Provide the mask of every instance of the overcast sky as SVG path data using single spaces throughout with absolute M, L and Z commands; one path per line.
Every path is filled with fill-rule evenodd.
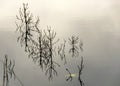
M 16 70 L 18 74 L 22 80 L 25 85 L 26 86 L 78 86 L 77 78 L 76 78 L 71 82 L 65 82 L 65 76 L 66 72 L 64 67 L 60 69 L 62 69 L 60 73 L 60 76 L 54 81 L 50 83 L 48 82 L 47 77 L 44 76 L 44 73 L 41 73 L 38 68 L 39 67 L 34 64 L 33 64 L 31 60 L 26 57 L 28 56 L 24 53 L 24 49 L 20 47 L 20 44 L 16 42 L 17 38 L 17 33 L 15 33 L 16 28 L 15 23 L 16 19 L 16 15 L 18 15 L 19 8 L 22 7 L 22 3 L 27 3 L 29 4 L 29 8 L 31 12 L 35 17 L 39 16 L 40 18 L 40 22 L 41 28 L 46 28 L 47 25 L 51 25 L 51 26 L 57 33 L 58 37 L 62 37 L 67 39 L 69 36 L 73 35 L 77 35 L 83 40 L 84 44 L 84 56 L 85 66 L 82 78 L 85 82 L 85 86 L 120 86 L 120 81 L 119 83 L 120 77 L 120 0 L 0 0 L 0 54 L 2 57 L 7 53 L 11 58 L 15 58 L 16 62 Z M 73 73 L 78 71 L 77 68 L 73 67 L 76 65 L 74 63 L 70 63 L 72 64 L 66 66 L 71 68 L 69 69 L 74 69 Z M 13 83 L 12 86 L 14 86 Z
M 41 21 L 41 26 L 42 24 L 44 28 L 46 25 L 50 25 L 54 27 L 58 30 L 63 30 L 65 26 L 66 30 L 69 30 L 69 22 L 76 22 L 80 20 L 87 21 L 98 20 L 98 18 L 110 18 L 115 24 L 117 28 L 119 20 L 119 15 L 120 11 L 119 9 L 120 1 L 118 0 L 0 0 L 0 30 L 15 30 L 15 25 L 16 17 L 15 17 L 18 13 L 19 8 L 22 7 L 22 3 L 29 3 L 30 10 L 33 14 L 35 16 L 39 16 Z

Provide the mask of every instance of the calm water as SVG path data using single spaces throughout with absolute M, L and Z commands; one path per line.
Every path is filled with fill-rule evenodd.
M 120 78 L 120 37 L 119 32 L 120 32 L 117 28 L 116 30 L 112 29 L 114 26 L 108 23 L 111 23 L 109 22 L 105 23 L 104 22 L 104 27 L 101 25 L 103 24 L 99 24 L 95 26 L 91 29 L 88 28 L 93 26 L 91 25 L 93 24 L 86 24 L 89 26 L 85 27 L 84 24 L 81 27 L 84 29 L 79 29 L 77 25 L 75 23 L 76 28 L 77 29 L 70 32 L 72 33 L 70 34 L 75 34 L 80 36 L 84 43 L 84 53 L 83 51 L 84 59 L 84 63 L 85 67 L 82 74 L 82 78 L 85 84 L 85 86 L 119 86 L 120 84 L 119 80 Z M 65 70 L 65 68 L 71 68 L 69 69 L 73 72 L 71 73 L 77 73 L 78 71 L 76 64 L 79 64 L 79 57 L 74 59 L 68 56 L 67 59 L 69 59 L 69 63 L 68 64 L 64 66 L 62 64 L 61 68 L 57 68 L 59 74 L 53 81 L 49 82 L 43 72 L 41 72 L 41 71 L 37 65 L 33 63 L 31 59 L 28 58 L 26 53 L 25 53 L 23 48 L 21 48 L 19 43 L 16 42 L 17 36 L 15 32 L 9 32 L 1 31 L 0 34 L 0 54 L 1 60 L 4 55 L 4 54 L 8 54 L 10 58 L 14 58 L 16 62 L 16 65 L 15 70 L 17 74 L 24 84 L 26 86 L 79 86 L 79 82 L 77 81 L 77 77 L 74 77 L 73 81 L 71 82 L 66 82 L 65 80 L 65 76 L 67 73 Z M 15 83 L 13 82 L 11 83 L 12 85 L 13 86 L 17 85 L 18 86 L 17 81 Z M 57 62 L 59 62 L 60 64 L 64 63 L 63 62 L 62 63 L 58 57 Z M 67 38 L 68 37 L 64 34 L 68 33 L 69 35 L 70 33 L 66 32 L 66 33 L 63 33 L 65 38 Z M 99 29 L 95 29 L 101 26 L 103 28 L 98 30 Z M 2 70 L 0 70 L 1 74 L 0 73 L 0 77 L 2 73 Z M 60 36 L 60 32 L 59 31 L 58 36 Z M 109 29 L 110 27 L 111 29 L 111 30 Z

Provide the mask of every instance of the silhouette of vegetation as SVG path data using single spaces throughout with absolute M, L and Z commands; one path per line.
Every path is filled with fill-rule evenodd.
M 80 82 L 80 86 L 84 86 L 84 83 L 81 78 L 82 71 L 84 67 L 83 62 L 83 57 L 81 55 L 81 64 L 79 65 L 78 66 L 79 71 L 78 80 Z
M 48 57 L 46 57 L 50 60 L 49 61 L 47 65 L 46 75 L 49 74 L 48 80 L 49 78 L 49 80 L 53 79 L 53 75 L 57 75 L 57 72 L 55 68 L 57 66 L 61 67 L 60 66 L 60 65 L 54 61 L 53 57 L 55 57 L 53 47 L 54 49 L 54 45 L 59 41 L 59 39 L 56 41 L 54 41 L 56 36 L 56 31 L 55 33 L 52 29 L 51 31 L 51 27 L 48 27 L 47 31 L 48 32 L 44 31 L 46 39 L 48 43 Z
M 71 36 L 69 39 L 69 43 L 71 47 L 69 51 L 70 54 L 72 54 L 72 57 L 75 57 L 79 55 L 79 49 L 77 45 L 79 41 L 79 38 L 75 36 Z
M 17 18 L 20 22 L 20 26 L 17 22 L 16 24 L 17 26 L 17 30 L 20 34 L 21 35 L 17 38 L 21 45 L 22 47 L 23 45 L 25 46 L 25 50 L 28 54 L 28 57 L 32 58 L 35 63 L 39 64 L 39 65 L 42 70 L 45 69 L 45 75 L 47 75 L 49 80 L 52 80 L 54 76 L 55 76 L 59 75 L 57 73 L 56 66 L 60 67 L 60 65 L 56 62 L 54 58 L 56 57 L 56 44 L 58 43 L 59 39 L 56 39 L 56 32 L 53 30 L 51 30 L 51 27 L 47 27 L 47 30 L 43 29 L 43 30 L 39 28 L 39 16 L 35 22 L 33 21 L 33 17 L 29 10 L 28 9 L 28 4 L 25 4 L 24 2 L 22 10 L 21 7 L 19 11 L 19 16 L 17 16 Z M 79 43 L 79 37 L 74 36 L 70 36 L 72 37 L 68 38 L 68 42 L 70 46 L 69 53 L 73 56 L 71 57 L 75 57 L 79 55 L 79 50 L 83 51 L 83 43 L 81 40 Z M 61 59 L 64 63 L 65 64 L 67 63 L 66 58 L 66 49 L 65 51 L 66 45 L 66 40 L 64 40 L 64 41 L 59 47 L 58 45 L 58 50 L 57 52 Z M 81 63 L 80 67 L 78 64 L 79 74 L 79 81 L 81 86 L 83 86 L 83 83 L 80 76 L 83 68 L 83 57 L 81 57 Z M 69 73 L 69 77 L 65 80 L 68 81 L 72 81 L 72 77 L 73 78 L 69 70 L 66 67 L 66 71 Z M 34 33 L 36 34 L 33 34 Z
M 79 71 L 78 76 L 78 80 L 80 84 L 80 86 L 84 86 L 84 83 L 82 79 L 81 78 L 82 71 L 84 67 L 83 61 L 84 63 L 83 59 L 83 55 L 81 55 L 81 61 L 79 66 L 78 64 L 78 69 Z M 80 40 L 79 45 L 80 50 L 82 53 L 84 49 L 83 48 L 83 42 L 81 41 Z
M 18 21 L 19 23 L 20 21 L 20 24 L 16 23 L 17 28 L 16 32 L 17 30 L 20 34 L 19 38 L 18 36 L 18 40 L 20 43 L 22 47 L 24 44 L 25 47 L 25 51 L 28 51 L 30 44 L 31 46 L 32 40 L 33 34 L 32 36 L 31 31 L 35 30 L 33 28 L 33 17 L 29 10 L 28 9 L 28 4 L 23 3 L 23 8 L 22 9 L 20 8 L 19 12 L 19 16 L 16 16 L 16 17 Z
M 66 44 L 66 40 L 64 40 L 64 43 L 59 46 L 58 47 L 58 54 L 61 58 L 61 60 L 64 60 L 64 64 L 66 64 L 67 63 L 66 58 L 65 50 Z
M 59 66 L 61 66 L 53 60 L 53 57 L 55 57 L 54 52 L 55 54 L 55 49 L 54 51 L 55 46 L 54 46 L 59 40 L 59 39 L 56 41 L 53 40 L 56 38 L 56 31 L 55 33 L 52 29 L 51 31 L 51 27 L 47 27 L 48 29 L 46 32 L 44 29 L 44 33 L 42 33 L 42 29 L 41 31 L 38 26 L 39 24 L 39 18 L 35 21 L 37 22 L 33 22 L 33 18 L 32 14 L 28 11 L 28 4 L 23 4 L 23 9 L 20 9 L 19 12 L 19 18 L 17 15 L 17 18 L 20 22 L 21 20 L 21 25 L 16 24 L 17 26 L 17 31 L 19 31 L 21 35 L 18 37 L 18 41 L 20 41 L 21 45 L 25 44 L 25 51 L 28 51 L 28 57 L 31 57 L 35 63 L 37 62 L 41 68 L 41 69 L 45 68 L 46 69 L 46 73 L 44 74 L 48 75 L 49 74 L 48 80 L 49 79 L 50 81 L 53 77 L 53 75 L 57 75 L 57 71 L 55 69 L 56 65 Z M 32 33 L 38 34 L 37 39 L 38 40 L 36 40 L 34 35 Z
M 38 46 L 39 52 L 38 50 L 39 54 L 38 54 L 40 59 L 39 60 L 39 64 L 43 70 L 43 63 L 42 65 L 43 61 L 43 56 L 44 58 L 43 53 L 43 49 L 44 45 L 43 47 L 43 41 L 42 41 L 44 37 L 43 38 L 42 31 L 39 30 L 37 26 L 39 22 L 39 19 L 38 19 L 35 26 L 36 29 L 38 34 L 39 34 L 38 41 Z
M 9 60 L 7 55 L 6 54 L 3 61 L 1 61 L 3 65 L 3 86 L 9 86 L 9 83 L 10 79 L 14 78 L 14 80 L 17 79 L 22 86 L 24 86 L 20 79 L 18 78 L 14 71 L 15 63 L 14 59 L 13 61 L 11 60 Z
M 83 52 L 83 42 L 81 41 L 79 42 L 79 39 L 78 37 L 72 36 L 73 37 L 69 38 L 69 41 L 72 48 L 70 48 L 69 53 L 72 53 L 72 57 L 75 56 L 77 55 L 75 54 L 79 54 L 79 49 L 80 48 L 80 51 Z M 80 84 L 80 86 L 84 86 L 84 83 L 81 78 L 82 71 L 84 67 L 83 62 L 83 57 L 81 54 L 81 60 L 80 65 L 77 66 L 79 71 L 78 74 L 78 80 Z M 68 81 L 68 80 L 72 81 L 73 77 L 70 71 L 66 68 L 66 70 L 69 74 L 69 77 L 65 80 Z M 79 47 L 78 49 L 78 47 L 77 44 L 79 43 Z
M 72 81 L 72 77 L 73 78 L 71 73 L 66 67 L 66 71 L 69 73 L 69 77 L 65 80 L 68 81 L 68 80 Z
M 83 62 L 83 56 L 81 56 L 81 61 L 80 65 L 77 66 L 79 71 L 78 74 L 78 80 L 80 84 L 80 86 L 84 86 L 84 83 L 82 79 L 81 78 L 82 71 L 84 67 Z M 74 76 L 76 76 L 72 74 L 68 69 L 67 67 L 66 70 L 69 74 L 66 76 L 68 76 L 66 80 L 67 81 L 72 81 L 73 77 Z
M 41 31 L 38 27 L 39 21 L 39 17 L 35 23 L 35 27 L 34 31 L 35 31 L 37 35 L 38 33 L 38 35 L 37 39 L 38 37 L 37 41 L 33 40 L 33 43 L 31 47 L 29 53 L 30 51 L 29 56 L 29 57 L 33 57 L 32 58 L 35 62 L 38 61 L 40 67 L 43 69 L 43 64 L 47 65 L 45 64 L 48 64 L 44 62 L 46 62 L 45 59 L 46 61 L 45 54 L 46 56 L 45 52 L 46 54 L 45 49 L 47 49 L 47 47 L 45 47 L 49 44 L 46 45 L 47 40 L 46 42 L 44 38 L 46 37 L 42 34 L 42 29 Z

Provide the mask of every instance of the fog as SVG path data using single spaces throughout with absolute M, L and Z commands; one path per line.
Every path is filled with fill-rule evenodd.
M 28 2 L 30 10 L 33 14 L 33 15 L 41 17 L 40 18 L 40 24 L 41 28 L 46 28 L 47 25 L 51 25 L 52 29 L 54 29 L 57 33 L 57 37 L 59 38 L 63 38 L 68 39 L 71 35 L 75 35 L 80 37 L 84 44 L 83 49 L 84 47 L 84 53 L 83 51 L 84 58 L 84 62 L 85 68 L 83 69 L 82 78 L 85 84 L 85 86 L 119 86 L 120 84 L 119 80 L 120 78 L 120 68 L 119 70 L 120 64 L 120 52 L 119 54 L 120 48 L 120 23 L 120 16 L 119 18 L 120 12 L 120 1 L 118 0 L 63 0 L 50 0 L 52 1 L 46 0 L 33 0 L 35 1 L 29 0 L 18 0 L 20 1 L 14 0 L 0 0 L 0 11 L 1 9 L 0 16 L 0 59 L 4 58 L 4 54 L 8 54 L 9 58 L 14 58 L 16 62 L 15 70 L 17 74 L 21 80 L 24 84 L 24 86 L 78 86 L 79 84 L 78 80 L 77 82 L 77 77 L 72 80 L 74 81 L 70 82 L 66 82 L 65 80 L 65 76 L 67 73 L 65 70 L 66 66 L 67 67 L 71 69 L 74 74 L 78 71 L 76 64 L 80 64 L 79 63 L 78 57 L 74 59 L 70 57 L 66 57 L 69 58 L 69 63 L 71 63 L 65 66 L 59 67 L 57 68 L 59 75 L 52 80 L 54 81 L 49 82 L 47 78 L 44 74 L 37 65 L 33 63 L 31 59 L 26 56 L 28 55 L 24 52 L 24 48 L 20 47 L 20 43 L 17 43 L 17 34 L 19 34 L 15 32 L 16 28 L 15 23 L 19 8 L 22 7 L 22 3 L 24 2 Z M 16 80 L 15 82 L 11 82 L 11 86 L 20 86 Z M 2 74 L 2 68 L 0 68 L 0 76 L 1 78 Z M 63 62 L 59 60 L 59 58 L 57 60 L 61 65 Z M 77 61 L 75 65 L 74 61 Z M 0 84 L 2 80 L 0 78 Z

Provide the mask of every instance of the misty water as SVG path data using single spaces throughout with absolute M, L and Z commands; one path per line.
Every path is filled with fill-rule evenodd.
M 64 36 L 60 35 L 62 33 L 58 32 L 57 31 L 58 37 L 62 37 L 67 39 L 68 36 L 73 35 L 79 35 L 79 37 L 83 40 L 84 46 L 84 53 L 83 51 L 84 58 L 84 62 L 85 68 L 83 69 L 82 78 L 85 84 L 85 86 L 118 86 L 120 85 L 119 81 L 120 77 L 120 70 L 119 68 L 120 64 L 119 60 L 120 60 L 119 56 L 120 56 L 119 50 L 120 52 L 120 39 L 119 30 L 114 30 L 114 25 L 111 24 L 111 22 L 106 20 L 106 23 L 103 19 L 104 22 L 96 25 L 97 22 L 89 23 L 88 22 L 86 27 L 86 23 L 82 22 L 83 23 L 79 26 L 76 25 L 76 23 L 73 25 L 78 26 L 72 31 L 63 32 Z M 19 43 L 17 43 L 17 33 L 12 31 L 1 31 L 0 34 L 0 57 L 3 58 L 4 56 L 4 54 L 9 54 L 7 55 L 11 58 L 14 58 L 16 62 L 15 70 L 17 74 L 24 84 L 26 86 L 79 86 L 79 82 L 77 81 L 77 77 L 74 77 L 73 81 L 71 82 L 66 82 L 65 77 L 65 76 L 67 73 L 65 69 L 66 68 L 70 68 L 71 72 L 73 73 L 77 73 L 78 71 L 76 64 L 79 64 L 80 60 L 79 61 L 79 57 L 73 59 L 72 57 L 66 57 L 68 61 L 68 64 L 64 66 L 65 65 L 63 65 L 59 68 L 60 67 L 57 68 L 58 74 L 59 75 L 52 80 L 54 81 L 49 82 L 47 78 L 41 70 L 38 65 L 33 63 L 32 60 L 33 59 L 28 58 L 26 53 L 24 52 L 24 48 L 21 47 Z M 64 64 L 63 63 L 60 59 L 59 57 L 55 57 L 59 60 L 56 61 L 59 62 L 60 64 Z M 18 85 L 17 81 L 15 82 L 11 82 L 12 86 Z M 94 29 L 96 28 L 100 28 L 101 26 L 101 29 Z M 2 71 L 0 71 L 1 73 L 2 75 Z M 88 28 L 91 27 L 91 29 Z M 67 34 L 69 35 L 64 35 Z
M 80 63 L 80 57 L 72 58 L 67 52 L 67 57 L 66 57 L 68 64 L 64 65 L 63 64 L 64 62 L 60 60 L 60 57 L 55 57 L 56 62 L 57 62 L 62 66 L 60 67 L 56 67 L 57 73 L 58 71 L 58 76 L 54 78 L 50 83 L 47 76 L 45 76 L 45 73 L 40 69 L 38 65 L 33 62 L 31 58 L 28 58 L 28 56 L 26 52 L 25 54 L 24 47 L 19 46 L 21 45 L 17 41 L 18 34 L 19 33 L 15 32 L 16 28 L 15 21 L 16 21 L 16 17 L 15 17 L 18 13 L 19 9 L 22 5 L 23 1 L 28 2 L 30 7 L 30 11 L 36 16 L 40 16 L 40 28 L 44 29 L 48 25 L 50 25 L 57 33 L 57 38 L 64 39 L 68 40 L 68 37 L 71 37 L 72 35 L 79 36 L 80 40 L 84 41 L 83 42 L 83 49 L 84 49 L 83 53 L 80 54 L 84 56 L 84 69 L 83 69 L 81 77 L 86 86 L 120 86 L 120 31 L 120 16 L 119 18 L 120 12 L 120 1 L 118 0 L 63 0 L 51 0 L 53 1 L 45 0 L 34 0 L 36 1 L 30 0 L 22 0 L 24 1 L 19 0 L 14 0 L 10 1 L 6 0 L 1 0 L 0 7 L 1 12 L 0 15 L 0 60 L 4 59 L 3 58 L 6 53 L 11 59 L 15 59 L 16 64 L 15 67 L 15 71 L 16 73 L 19 77 L 24 85 L 25 86 L 80 86 L 78 81 L 77 74 L 70 83 L 70 81 L 68 81 L 67 83 L 65 75 L 69 73 L 64 69 L 69 68 L 72 73 L 77 73 L 78 71 L 77 65 L 81 64 Z M 0 62 L 0 86 L 2 86 L 3 65 Z M 11 81 L 10 79 L 10 86 L 20 86 L 19 82 L 16 80 L 12 79 Z

